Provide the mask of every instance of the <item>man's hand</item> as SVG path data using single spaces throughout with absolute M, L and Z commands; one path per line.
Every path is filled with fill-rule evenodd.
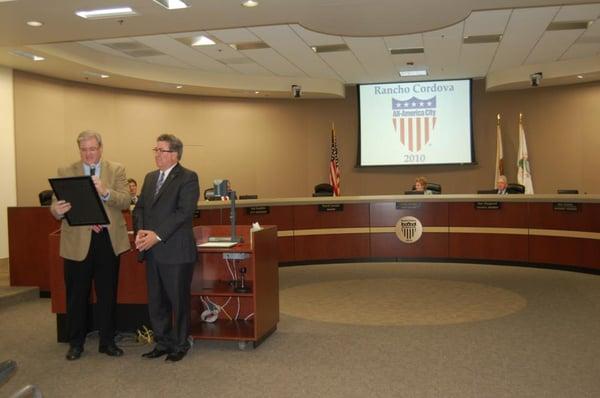
M 64 217 L 64 214 L 70 210 L 71 210 L 71 205 L 70 203 L 63 200 L 61 200 L 54 202 L 51 206 L 51 211 L 55 217 L 60 219 L 60 218 Z
M 95 175 L 91 177 L 93 181 L 96 189 L 98 193 L 102 196 L 106 196 L 108 194 L 108 190 L 106 187 L 105 188 L 97 175 Z
M 92 229 L 95 233 L 99 233 L 101 232 L 103 227 L 100 225 L 92 225 Z
M 152 247 L 159 242 L 158 237 L 154 231 L 146 230 L 139 230 L 136 236 L 135 241 L 135 245 L 137 250 L 141 251 L 148 250 Z

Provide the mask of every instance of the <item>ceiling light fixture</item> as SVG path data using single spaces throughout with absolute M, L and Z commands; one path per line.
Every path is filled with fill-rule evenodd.
M 349 47 L 345 44 L 332 44 L 334 45 L 329 45 L 311 46 L 311 49 L 316 53 L 327 53 L 332 52 L 349 51 Z
M 33 21 L 28 21 L 25 23 L 29 26 L 34 27 L 41 27 L 43 24 L 43 22 L 37 21 L 31 20 Z
M 183 88 L 183 85 L 178 85 L 174 88 L 179 89 Z
M 252 0 L 247 0 L 242 3 L 242 6 L 249 8 L 255 7 L 259 5 L 258 1 Z
M 463 37 L 463 43 L 466 44 L 481 44 L 494 43 L 498 43 L 500 42 L 502 38 L 502 34 L 494 34 L 490 35 L 481 35 L 467 36 Z
M 246 50 L 252 50 L 269 48 L 268 44 L 264 42 L 247 42 L 243 43 L 233 43 L 228 45 L 235 50 L 241 51 Z
M 391 55 L 397 55 L 416 54 L 420 54 L 424 53 L 424 48 L 403 48 L 399 49 L 389 49 Z
M 156 3 L 160 5 L 169 10 L 183 9 L 189 7 L 184 1 L 180 0 L 152 0 Z
M 75 12 L 76 15 L 85 19 L 98 19 L 113 18 L 130 16 L 137 15 L 137 14 L 132 8 L 128 7 L 121 7 L 119 8 L 99 9 L 95 10 L 83 11 L 79 11 Z
M 90 77 L 105 79 L 110 77 L 110 75 L 102 73 L 95 72 L 89 71 L 85 71 L 84 70 L 83 75 Z
M 208 37 L 203 35 L 200 36 L 192 38 L 191 45 L 192 46 L 203 46 L 216 45 L 215 41 Z
M 592 21 L 568 21 L 552 22 L 547 26 L 546 31 L 553 31 L 576 30 L 585 30 L 591 25 Z
M 41 61 L 45 60 L 45 58 L 41 56 L 39 56 L 29 52 L 18 50 L 14 50 L 9 52 L 13 55 L 14 55 L 27 58 L 34 61 Z
M 410 77 L 425 76 L 429 75 L 426 69 L 412 69 L 410 70 L 403 70 L 399 71 L 400 76 L 403 77 Z
M 577 75 L 578 80 L 579 79 L 583 79 L 585 77 L 582 75 Z

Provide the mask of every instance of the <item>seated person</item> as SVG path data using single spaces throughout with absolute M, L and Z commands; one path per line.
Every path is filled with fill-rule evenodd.
M 427 185 L 427 180 L 425 177 L 421 176 L 421 177 L 416 178 L 414 188 L 415 191 L 423 192 L 426 195 L 430 195 L 434 193 L 430 190 L 426 189 Z
M 130 202 L 131 205 L 135 205 L 137 202 L 139 196 L 137 194 L 137 183 L 135 179 L 131 178 L 129 178 L 128 180 L 127 178 L 129 192 L 131 197 Z
M 506 176 L 502 175 L 501 174 L 498 178 L 496 185 L 497 193 L 497 194 L 502 195 L 508 194 L 507 187 L 508 185 Z

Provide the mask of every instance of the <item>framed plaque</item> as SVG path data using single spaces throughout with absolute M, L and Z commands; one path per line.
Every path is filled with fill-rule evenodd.
M 110 223 L 100 197 L 97 192 L 91 177 L 89 176 L 79 176 L 75 177 L 51 178 L 49 181 L 55 195 L 58 200 L 63 200 L 71 204 L 71 210 L 64 214 L 69 226 L 102 225 L 107 225 Z

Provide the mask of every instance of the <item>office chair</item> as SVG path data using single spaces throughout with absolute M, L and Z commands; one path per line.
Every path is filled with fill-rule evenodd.
M 525 192 L 525 186 L 520 184 L 513 183 L 509 183 L 507 186 L 507 193 L 510 194 L 524 194 Z
M 11 360 L 7 360 L 0 363 L 0 387 L 15 373 L 17 369 L 17 365 L 15 361 Z M 32 385 L 27 385 L 12 395 L 11 398 L 31 397 L 36 398 L 42 398 L 42 393 L 36 386 Z
M 52 190 L 42 190 L 38 195 L 40 206 L 50 206 L 52 202 L 52 198 L 53 192 Z
M 426 190 L 430 190 L 432 193 L 433 194 L 441 194 L 442 190 L 442 188 L 440 184 L 434 183 L 427 183 Z M 412 189 L 413 191 L 418 192 L 420 191 L 416 191 L 416 186 L 414 185 L 413 184 Z M 409 194 L 407 190 L 405 193 L 405 194 Z M 419 194 L 417 193 L 411 193 L 414 194 Z
M 430 190 L 434 194 L 441 194 L 442 192 L 442 188 L 440 184 L 434 183 L 428 183 L 426 189 Z
M 331 184 L 327 183 L 319 183 L 321 184 L 317 184 L 314 188 L 314 192 L 312 196 L 315 197 L 329 196 L 333 196 L 333 187 Z
M 559 194 L 579 194 L 578 190 L 576 189 L 558 189 L 557 192 Z
M 208 188 L 207 190 L 206 188 L 203 195 L 205 200 L 220 200 L 220 198 L 215 197 L 214 192 L 214 188 Z

